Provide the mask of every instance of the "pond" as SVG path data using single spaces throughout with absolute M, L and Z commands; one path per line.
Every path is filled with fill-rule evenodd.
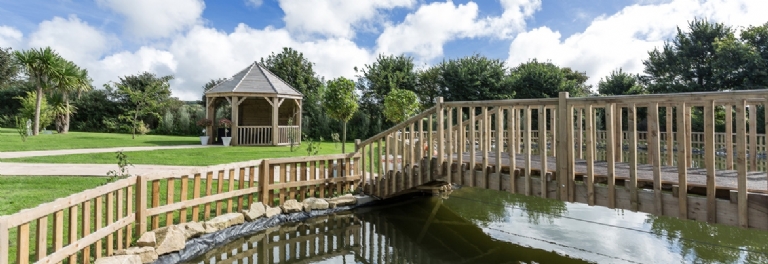
M 768 263 L 768 232 L 655 216 L 623 210 L 617 210 L 512 194 L 485 189 L 461 188 L 446 197 L 424 196 L 403 198 L 380 205 L 360 208 L 353 211 L 311 219 L 303 222 L 287 224 L 236 240 L 187 263 Z

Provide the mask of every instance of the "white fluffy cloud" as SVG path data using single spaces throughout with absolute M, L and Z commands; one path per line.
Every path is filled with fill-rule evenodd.
M 28 41 L 27 47 L 44 47 L 49 46 L 55 50 L 65 58 L 79 64 L 86 64 L 98 60 L 119 42 L 116 38 L 108 35 L 80 20 L 77 16 L 72 15 L 67 18 L 55 17 L 53 19 L 41 22 L 38 26 L 37 30 L 30 35 Z
M 311 1 L 301 0 L 280 0 L 279 3 L 285 14 L 284 20 L 287 28 L 291 33 L 301 35 L 317 35 L 331 37 L 354 38 L 356 29 L 367 27 L 366 23 L 377 20 L 380 15 L 380 10 L 386 10 L 401 7 L 411 7 L 415 4 L 416 0 L 357 0 L 353 1 L 343 0 L 315 0 Z
M 99 5 L 108 8 L 125 17 L 125 29 L 134 36 L 141 38 L 150 38 L 167 37 L 172 34 L 182 31 L 193 25 L 200 23 L 201 19 L 200 17 L 205 6 L 203 0 L 164 0 L 160 1 L 156 0 L 95 0 Z
M 443 47 L 446 42 L 460 38 L 490 37 L 509 38 L 515 33 L 525 29 L 525 19 L 531 16 L 541 5 L 540 0 L 503 0 L 502 4 L 503 12 L 501 16 L 495 17 L 478 18 L 479 11 L 476 3 L 472 2 L 456 5 L 452 2 L 437 2 L 421 6 L 415 13 L 408 14 L 402 24 L 388 25 L 377 40 L 378 53 L 391 54 L 412 53 L 420 60 L 430 60 L 443 55 Z
M 0 47 L 10 47 L 16 49 L 21 45 L 23 34 L 22 32 L 12 27 L 6 26 L 0 26 Z
M 661 47 L 664 41 L 673 37 L 678 26 L 686 30 L 688 21 L 696 17 L 704 18 L 734 26 L 758 25 L 766 22 L 763 10 L 768 10 L 768 2 L 760 0 L 709 0 L 705 1 L 691 0 L 676 0 L 654 5 L 634 5 L 626 7 L 614 15 L 597 17 L 586 30 L 563 39 L 560 33 L 546 27 L 540 27 L 520 34 L 511 42 L 508 60 L 509 65 L 513 66 L 531 59 L 549 60 L 556 64 L 586 72 L 590 78 L 587 82 L 596 86 L 600 79 L 608 75 L 611 71 L 620 67 L 626 72 L 641 73 L 643 69 L 642 60 L 647 58 L 647 52 L 656 47 Z

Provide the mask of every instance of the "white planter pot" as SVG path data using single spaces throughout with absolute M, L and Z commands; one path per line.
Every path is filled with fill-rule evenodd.
M 232 137 L 221 137 L 222 141 L 224 146 L 230 146 L 231 138 Z
M 207 144 L 209 137 L 210 136 L 200 136 L 201 145 L 207 145 Z

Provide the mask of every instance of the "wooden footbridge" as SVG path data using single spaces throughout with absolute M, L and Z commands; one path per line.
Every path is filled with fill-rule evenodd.
M 439 97 L 435 106 L 369 139 L 356 142 L 356 151 L 348 154 L 262 160 L 228 164 L 193 170 L 186 173 L 145 175 L 123 179 L 10 215 L 0 216 L 0 263 L 87 263 L 125 248 L 147 231 L 189 221 L 205 221 L 225 213 L 238 212 L 259 201 L 271 206 L 280 205 L 290 199 L 302 200 L 308 197 L 331 197 L 350 192 L 362 192 L 385 199 L 413 191 L 433 191 L 435 185 L 451 183 L 561 200 L 764 230 L 768 230 L 768 193 L 765 164 L 766 138 L 756 130 L 768 124 L 757 123 L 768 103 L 768 90 L 730 92 L 571 98 L 564 92 L 558 98 L 461 102 L 445 102 Z
M 561 93 L 559 98 L 485 101 L 479 102 L 445 102 L 439 97 L 436 106 L 370 139 L 357 143 L 357 150 L 363 158 L 377 161 L 365 163 L 374 174 L 363 182 L 364 192 L 385 198 L 420 189 L 421 185 L 429 181 L 435 181 L 481 187 L 522 194 L 696 220 L 768 230 L 768 203 L 765 162 L 766 145 L 765 136 L 757 133 L 757 126 L 766 127 L 768 123 L 758 125 L 758 106 L 767 106 L 768 90 L 751 91 L 600 97 L 569 98 L 568 93 Z M 724 124 L 724 131 L 716 133 L 716 124 Z M 696 132 L 693 128 L 693 122 L 703 123 Z M 642 126 L 646 131 L 637 131 Z

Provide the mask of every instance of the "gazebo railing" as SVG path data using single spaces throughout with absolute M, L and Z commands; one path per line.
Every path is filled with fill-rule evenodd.
M 268 145 L 272 144 L 272 126 L 238 126 L 238 145 Z
M 291 137 L 293 134 L 294 140 L 297 144 L 301 142 L 301 131 L 300 126 L 278 126 L 278 144 L 290 144 Z

